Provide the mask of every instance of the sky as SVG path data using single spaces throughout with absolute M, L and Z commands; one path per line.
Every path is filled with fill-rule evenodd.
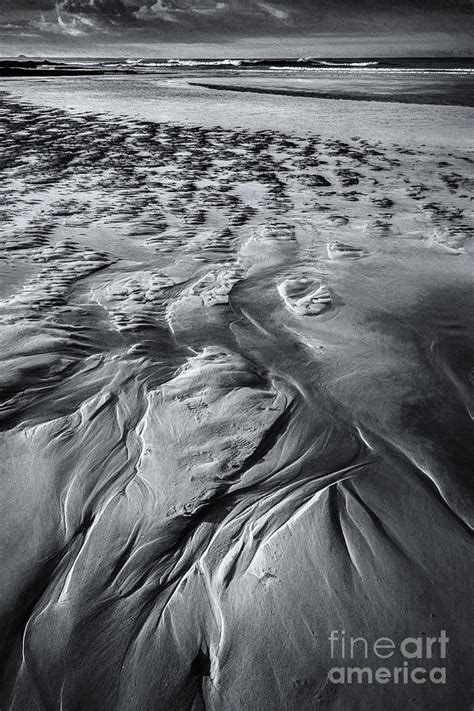
M 473 55 L 473 39 L 472 35 L 474 0 L 321 0 L 0 0 L 0 54 L 7 57 L 22 54 L 38 56 L 121 56 L 202 57 L 313 56 L 328 57 Z

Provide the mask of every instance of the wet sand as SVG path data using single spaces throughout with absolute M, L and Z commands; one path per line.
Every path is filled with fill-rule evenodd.
M 435 130 L 422 145 L 363 135 L 338 138 L 322 132 L 190 125 L 54 108 L 43 99 L 2 98 L 2 228 L 0 325 L 2 344 L 1 398 L 3 567 L 1 596 L 2 661 L 1 706 L 12 711 L 170 709 L 427 709 L 467 708 L 470 696 L 469 623 L 471 614 L 474 298 L 472 278 L 472 158 L 461 135 L 442 146 Z M 333 685 L 327 672 L 345 661 L 331 656 L 329 639 L 332 629 L 369 639 L 449 635 L 448 657 L 419 664 L 447 667 L 447 684 Z M 389 666 L 404 664 L 398 652 Z M 359 656 L 352 666 L 371 664 Z
M 88 111 L 156 122 L 208 128 L 245 129 L 253 131 L 274 131 L 301 137 L 314 135 L 348 142 L 354 137 L 399 144 L 412 149 L 434 146 L 445 152 L 450 148 L 472 151 L 472 124 L 474 120 L 474 108 L 466 106 L 410 104 L 316 98 L 309 96 L 284 96 L 243 92 L 221 91 L 196 85 L 200 83 L 222 83 L 222 76 L 210 73 L 194 72 L 172 76 L 142 75 L 138 76 L 79 77 L 20 80 L 4 80 L 4 88 L 19 100 L 75 112 Z M 293 89 L 298 84 L 316 90 L 317 85 L 327 87 L 329 80 L 326 73 L 317 79 L 304 77 L 298 81 L 291 75 L 257 73 L 226 77 L 226 84 L 236 83 L 249 89 L 253 85 Z M 356 77 L 346 76 L 336 82 L 336 95 L 356 84 Z M 370 92 L 374 99 L 377 95 L 379 80 L 364 80 L 364 93 Z M 433 92 L 435 83 L 430 76 L 425 82 L 427 92 Z M 449 93 L 445 87 L 443 94 L 445 99 Z

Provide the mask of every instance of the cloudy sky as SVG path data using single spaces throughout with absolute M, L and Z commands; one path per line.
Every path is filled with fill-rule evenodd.
M 0 54 L 10 56 L 15 54 L 118 56 L 285 56 L 364 56 L 472 54 L 473 42 L 468 30 L 472 25 L 474 0 L 154 0 L 0 0 Z

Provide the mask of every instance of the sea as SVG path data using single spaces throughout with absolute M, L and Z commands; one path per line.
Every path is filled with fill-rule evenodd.
M 288 95 L 318 98 L 410 103 L 474 107 L 474 57 L 363 58 L 359 59 L 302 57 L 298 58 L 256 58 L 252 59 L 234 58 L 113 58 L 107 57 L 31 58 L 21 57 L 0 60 L 0 75 L 5 76 L 133 76 L 140 77 L 187 78 L 201 82 L 202 86 L 216 90 Z M 213 86 L 206 84 L 209 78 Z
M 277 70 L 286 71 L 345 71 L 372 71 L 381 70 L 401 73 L 406 72 L 470 74 L 474 73 L 474 57 L 428 57 L 352 59 L 342 58 L 314 58 L 310 57 L 290 58 L 256 58 L 252 59 L 232 58 L 183 58 L 86 58 L 82 57 L 63 60 L 51 60 L 57 63 L 61 61 L 84 66 L 92 66 L 119 70 L 152 71 L 185 69 L 214 70 L 226 70 L 234 68 L 243 71 L 272 71 Z

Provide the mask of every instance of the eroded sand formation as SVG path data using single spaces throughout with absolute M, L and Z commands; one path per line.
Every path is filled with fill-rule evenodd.
M 3 553 L 1 567 L 2 707 L 13 711 L 171 709 L 424 709 L 467 707 L 470 592 L 466 577 L 472 521 L 473 313 L 469 157 L 352 139 L 350 143 L 274 133 L 186 128 L 34 108 L 3 99 L 2 228 L 0 327 L 2 344 L 1 404 Z M 329 683 L 331 629 L 371 638 L 438 635 L 443 628 L 450 638 L 446 686 L 395 685 L 387 705 L 383 686 L 336 686 Z

